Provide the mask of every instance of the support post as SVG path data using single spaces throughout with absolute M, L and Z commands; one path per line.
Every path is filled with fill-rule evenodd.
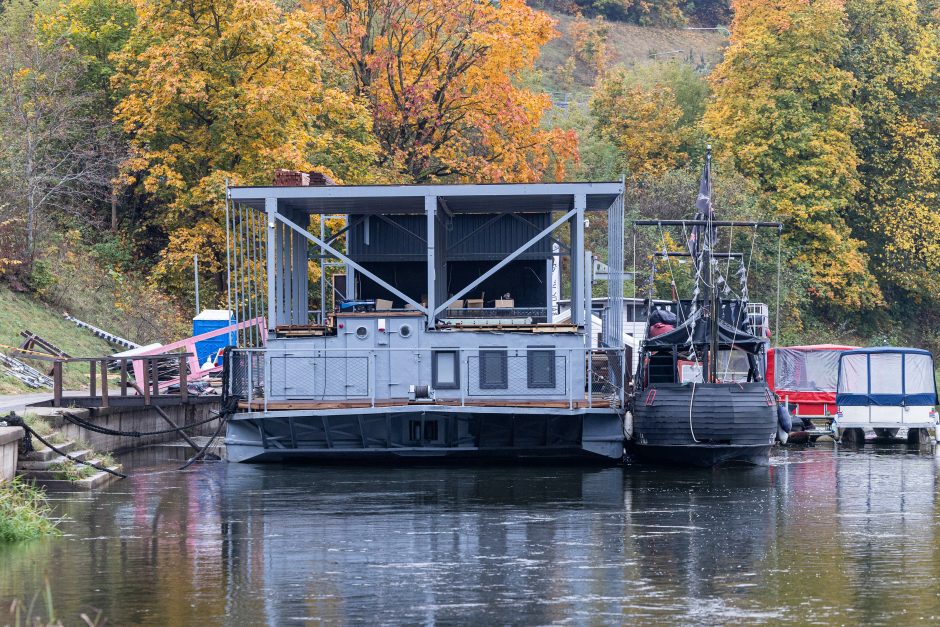
M 151 405 L 151 387 L 149 383 L 149 378 L 151 371 L 151 360 L 148 358 L 143 358 L 143 380 L 141 383 L 141 387 L 143 391 L 144 399 L 144 405 Z
M 186 355 L 181 355 L 179 358 L 178 369 L 179 367 L 179 384 L 181 401 L 185 404 L 188 400 L 188 365 Z
M 122 397 L 127 396 L 128 375 L 127 362 L 123 357 L 120 361 L 120 394 Z
M 62 373 L 63 363 L 60 359 L 53 362 L 53 406 L 58 407 L 62 407 L 63 379 L 63 371 Z
M 101 359 L 101 370 L 100 374 L 101 382 L 101 407 L 106 408 L 109 406 L 108 374 L 107 365 L 107 359 Z
M 89 363 L 89 396 L 94 397 L 97 395 L 96 390 L 97 381 L 96 372 L 96 362 L 92 359 Z
M 273 331 L 277 323 L 276 284 L 277 277 L 276 268 L 276 248 L 275 235 L 277 223 L 277 198 L 265 198 L 266 226 L 265 230 L 267 234 L 266 241 L 267 293 L 267 332 Z
M 427 229 L 426 234 L 427 258 L 426 286 L 427 300 L 427 328 L 431 329 L 435 327 L 436 313 L 436 263 L 435 236 L 437 201 L 437 196 L 424 196 Z
M 570 285 L 571 289 L 571 314 L 573 324 L 579 327 L 585 325 L 583 306 L 583 294 L 582 290 L 584 271 L 584 222 L 586 206 L 586 195 L 582 193 L 574 196 L 574 213 L 569 224 L 570 229 L 571 267 Z

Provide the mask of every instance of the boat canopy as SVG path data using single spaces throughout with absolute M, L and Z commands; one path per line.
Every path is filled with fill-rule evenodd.
M 842 352 L 858 348 L 853 346 L 824 344 L 819 345 L 780 347 L 768 351 L 767 378 L 777 391 L 814 393 L 818 392 L 834 394 L 837 388 L 839 356 Z M 833 401 L 830 396 L 823 400 Z
M 937 395 L 932 354 L 928 351 L 912 348 L 879 347 L 844 351 L 839 357 L 839 369 L 836 401 L 839 406 L 863 406 L 867 405 L 890 406 L 929 406 L 937 404 Z
M 672 330 L 652 338 L 647 338 L 644 345 L 647 350 L 655 350 L 679 346 L 688 345 L 691 332 L 692 338 L 692 343 L 698 346 L 708 345 L 710 341 L 709 336 L 709 321 L 702 316 L 700 309 L 698 314 L 688 319 L 682 324 Z M 768 340 L 753 335 L 746 331 L 727 323 L 723 320 L 719 320 L 718 338 L 719 348 L 724 349 L 737 348 L 749 353 L 758 353 L 762 347 L 766 346 Z M 747 325 L 746 320 L 741 326 Z

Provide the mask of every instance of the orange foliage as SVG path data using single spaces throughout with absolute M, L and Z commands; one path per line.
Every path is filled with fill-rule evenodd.
M 541 118 L 550 106 L 549 96 L 518 87 L 514 81 L 521 72 L 531 69 L 542 45 L 556 35 L 550 17 L 527 6 L 523 0 L 503 0 L 499 3 L 470 0 L 312 0 L 306 4 L 312 19 L 321 21 L 327 55 L 337 66 L 351 69 L 353 91 L 371 104 L 374 130 L 383 148 L 382 165 L 396 170 L 417 183 L 448 177 L 471 181 L 529 181 L 542 179 L 548 173 L 561 178 L 566 162 L 577 159 L 577 139 L 573 132 L 540 129 Z

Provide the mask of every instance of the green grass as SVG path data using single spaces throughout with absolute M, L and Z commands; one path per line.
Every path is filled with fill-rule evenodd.
M 91 466 L 68 459 L 62 461 L 53 463 L 49 467 L 49 471 L 54 473 L 55 479 L 71 481 L 76 481 L 90 477 L 101 471 Z
M 9 353 L 8 346 L 20 346 L 25 339 L 19 333 L 27 329 L 39 335 L 73 357 L 108 355 L 116 350 L 107 343 L 64 319 L 61 312 L 25 294 L 15 293 L 0 284 L 0 345 L 0 352 Z M 88 386 L 88 364 L 67 364 L 62 371 L 66 389 L 80 389 Z M 29 392 L 52 391 L 41 389 L 33 390 L 12 377 L 5 375 L 0 378 L 0 394 L 12 394 Z M 51 366 L 50 362 L 26 360 L 28 364 L 46 374 Z
M 16 477 L 13 481 L 0 483 L 0 542 L 9 543 L 59 533 L 54 522 L 50 517 L 51 510 L 47 502 L 43 491 Z
M 24 422 L 40 436 L 46 439 L 54 445 L 60 444 L 64 444 L 66 441 L 65 437 L 44 419 L 33 414 L 28 413 L 23 416 Z M 44 448 L 41 442 L 35 441 L 34 446 L 38 448 Z

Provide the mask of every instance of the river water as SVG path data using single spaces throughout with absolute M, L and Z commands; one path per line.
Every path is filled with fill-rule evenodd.
M 674 624 L 833 623 L 937 623 L 940 619 L 940 510 L 938 504 L 940 458 L 899 445 L 869 446 L 860 451 L 827 447 L 776 451 L 770 467 L 699 470 L 630 466 L 623 468 L 336 468 L 208 463 L 179 473 L 167 466 L 136 469 L 130 477 L 94 494 L 51 494 L 64 536 L 0 548 L 0 624 L 11 598 L 27 598 L 49 580 L 57 613 L 73 625 L 81 612 L 102 611 L 112 624 L 189 625 L 293 624 L 311 622 L 504 624 L 666 622 Z

